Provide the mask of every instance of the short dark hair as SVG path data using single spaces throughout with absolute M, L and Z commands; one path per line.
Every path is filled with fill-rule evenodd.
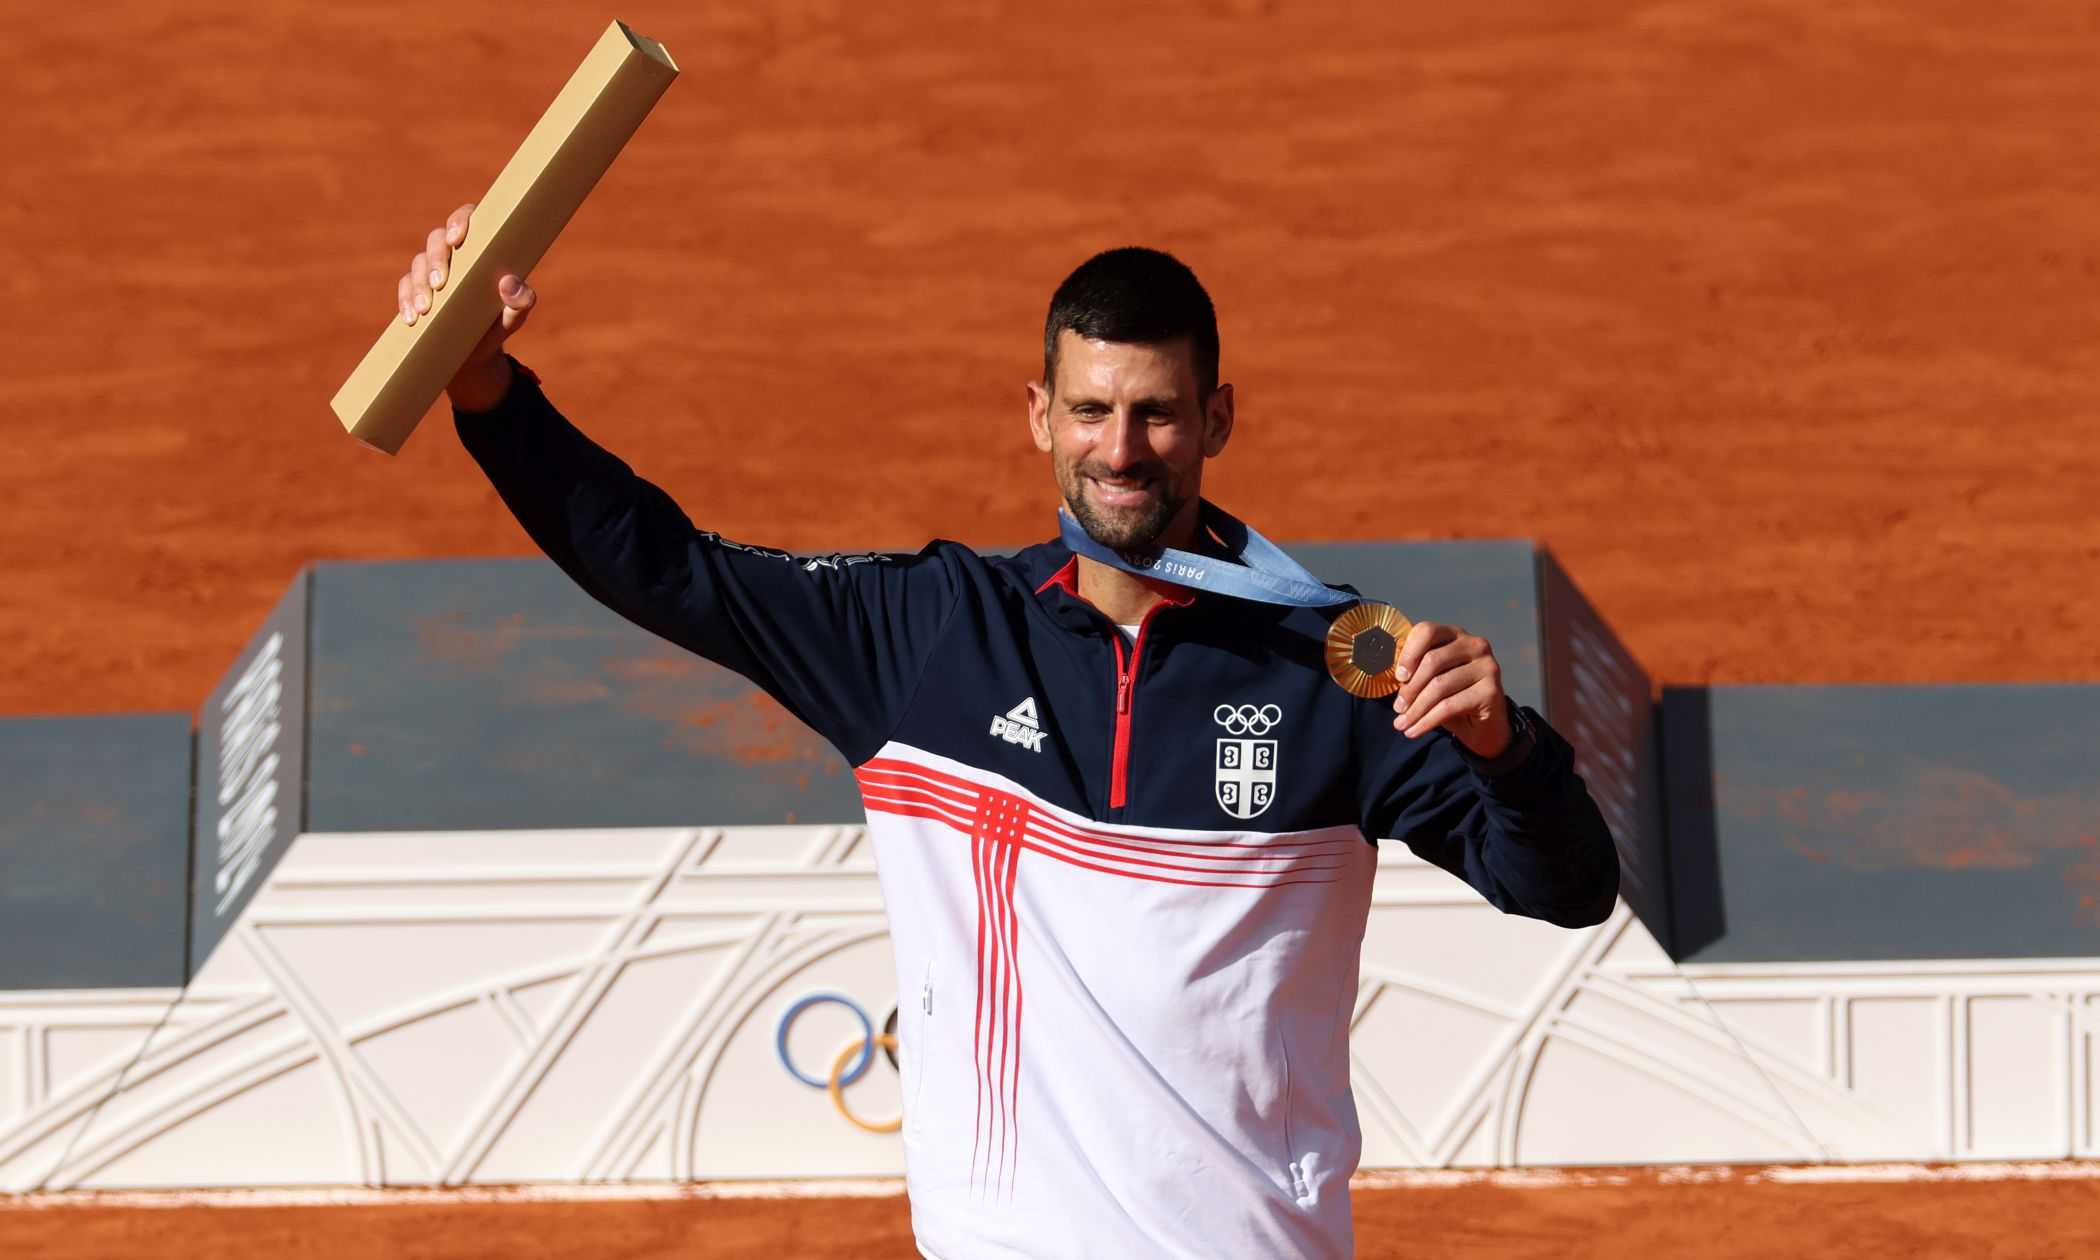
M 1084 339 L 1136 344 L 1155 344 L 1188 337 L 1199 396 L 1207 400 L 1218 384 L 1220 346 L 1213 303 L 1191 269 L 1168 253 L 1144 247 L 1124 247 L 1101 252 L 1080 265 L 1060 285 L 1052 297 L 1044 332 L 1044 387 L 1054 392 L 1060 334 L 1068 328 Z

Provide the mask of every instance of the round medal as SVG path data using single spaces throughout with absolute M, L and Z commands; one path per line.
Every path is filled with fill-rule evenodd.
M 1395 694 L 1401 684 L 1394 672 L 1400 648 L 1413 623 L 1394 606 L 1367 600 L 1348 609 L 1331 624 L 1326 640 L 1326 661 L 1331 676 L 1343 689 L 1360 698 L 1379 698 Z

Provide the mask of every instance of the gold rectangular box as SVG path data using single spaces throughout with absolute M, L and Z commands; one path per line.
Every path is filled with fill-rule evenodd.
M 679 71 L 663 46 L 613 21 L 477 204 L 468 240 L 454 254 L 443 288 L 433 293 L 432 308 L 411 326 L 395 316 L 332 400 L 331 407 L 354 438 L 389 454 L 397 453 L 502 309 L 495 282 L 505 273 L 527 277 Z

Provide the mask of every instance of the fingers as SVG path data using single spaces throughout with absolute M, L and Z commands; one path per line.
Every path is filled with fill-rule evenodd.
M 430 310 L 432 297 L 429 282 L 429 267 L 426 255 L 420 252 L 409 261 L 407 277 L 409 284 L 410 309 L 407 322 L 414 324 L 418 318 Z
M 1425 666 L 1425 673 L 1420 675 L 1421 683 L 1414 695 L 1404 706 L 1396 699 L 1395 708 L 1399 715 L 1394 726 L 1413 737 L 1415 730 L 1444 701 L 1469 691 L 1482 681 L 1500 686 L 1499 669 L 1491 658 L 1469 660 L 1436 668 L 1433 656 Z
M 1493 712 L 1502 695 L 1499 680 L 1480 678 L 1431 703 L 1418 717 L 1396 721 L 1396 725 L 1408 739 L 1416 739 L 1451 724 L 1471 720 L 1491 720 Z
M 1453 641 L 1461 633 L 1457 628 L 1427 621 L 1415 623 L 1401 644 L 1396 661 L 1396 675 L 1404 684 L 1418 672 L 1422 659 L 1431 650 Z
M 506 333 L 518 330 L 529 316 L 537 301 L 537 292 L 515 275 L 506 275 L 498 281 L 498 291 L 504 305 L 500 318 L 500 326 Z
M 454 211 L 448 216 L 445 226 L 446 241 L 450 247 L 456 248 L 465 242 L 472 213 L 476 203 L 466 203 Z
M 428 279 L 433 290 L 442 289 L 448 272 L 451 249 L 447 241 L 447 230 L 441 227 L 432 229 L 426 240 L 424 255 L 427 261 Z
M 432 229 L 426 238 L 423 250 L 410 260 L 407 271 L 397 285 L 397 305 L 405 323 L 412 325 L 432 308 L 435 291 L 441 290 L 449 278 L 453 252 L 465 241 L 475 203 L 467 203 L 452 212 L 442 227 Z
M 516 275 L 505 275 L 499 279 L 498 290 L 503 306 L 498 318 L 492 322 L 484 336 L 465 361 L 471 365 L 493 360 L 501 353 L 505 340 L 522 326 L 538 302 L 536 292 Z
M 435 300 L 434 293 L 443 286 L 451 253 L 445 228 L 433 228 L 427 236 L 424 250 L 412 259 L 409 266 L 410 298 L 412 308 L 408 322 L 413 324 L 416 318 L 429 312 Z
M 1501 693 L 1501 670 L 1486 639 L 1454 627 L 1433 623 L 1418 623 L 1409 633 L 1397 660 L 1405 681 L 1394 696 L 1395 728 L 1412 738 L 1425 734 L 1472 710 L 1491 715 Z
M 1394 702 L 1395 710 L 1403 710 L 1414 701 L 1421 689 L 1437 671 L 1464 657 L 1464 653 L 1451 651 L 1464 634 L 1459 628 L 1433 622 L 1421 622 L 1415 624 L 1404 639 L 1396 657 L 1395 674 L 1402 682 Z

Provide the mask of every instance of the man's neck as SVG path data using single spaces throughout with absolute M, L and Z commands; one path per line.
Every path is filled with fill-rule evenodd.
M 1145 578 L 1083 556 L 1077 556 L 1078 594 L 1119 625 L 1137 625 L 1151 609 L 1165 601 L 1160 589 L 1172 584 Z M 1198 515 L 1192 503 L 1158 538 L 1156 545 L 1161 549 L 1193 550 L 1198 532 Z
M 1151 609 L 1164 601 L 1153 584 L 1135 575 L 1080 555 L 1077 559 L 1078 594 L 1118 625 L 1138 625 Z

